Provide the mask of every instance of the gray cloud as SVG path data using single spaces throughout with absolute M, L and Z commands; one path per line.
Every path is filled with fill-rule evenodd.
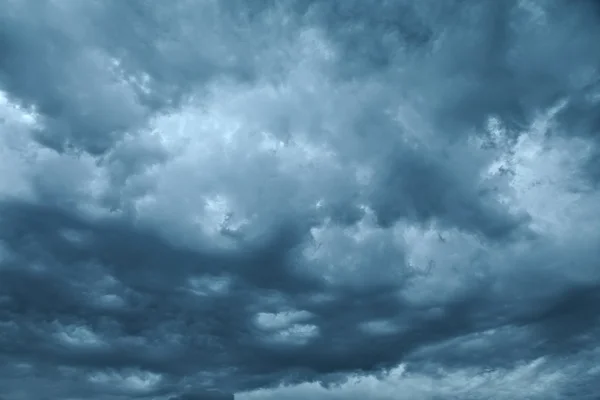
M 367 8 L 361 1 L 180 1 L 167 5 L 142 2 L 8 1 L 0 18 L 0 330 L 0 393 L 8 398 L 186 399 L 213 388 L 236 393 L 242 399 L 357 398 L 489 398 L 592 399 L 598 374 L 598 304 L 600 233 L 596 122 L 598 10 L 594 2 L 494 1 L 388 1 Z
M 232 394 L 226 393 L 219 391 L 211 390 L 206 391 L 185 394 L 172 398 L 172 400 L 228 400 L 234 398 Z

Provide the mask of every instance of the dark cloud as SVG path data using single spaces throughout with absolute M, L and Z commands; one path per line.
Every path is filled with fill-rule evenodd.
M 493 1 L 386 1 L 367 7 L 363 1 L 177 1 L 166 4 L 141 1 L 7 1 L 0 16 L 0 388 L 5 398 L 201 399 L 218 389 L 242 399 L 263 399 L 405 398 L 592 399 L 598 375 L 600 225 L 597 156 L 598 12 L 595 2 Z
M 207 391 L 190 393 L 175 397 L 171 398 L 171 400 L 231 400 L 235 397 L 231 394 L 213 390 L 209 390 Z

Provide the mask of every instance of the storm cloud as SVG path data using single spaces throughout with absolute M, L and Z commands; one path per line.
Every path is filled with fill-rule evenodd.
M 594 399 L 600 377 L 600 142 L 599 135 L 600 6 L 595 1 L 493 0 L 410 0 L 150 1 L 4 0 L 0 17 L 0 393 L 5 399 L 193 399 L 215 388 L 248 400 L 289 399 Z

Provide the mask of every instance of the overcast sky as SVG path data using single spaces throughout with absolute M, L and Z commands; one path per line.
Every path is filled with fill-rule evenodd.
M 600 377 L 600 79 L 600 4 L 591 0 L 155 0 L 3 0 L 0 15 L 0 391 L 2 400 L 60 400 L 191 399 L 202 388 L 221 388 L 244 400 L 596 399 Z

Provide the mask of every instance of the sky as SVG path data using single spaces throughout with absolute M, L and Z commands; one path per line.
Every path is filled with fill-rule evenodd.
M 385 0 L 374 2 L 359 0 L 3 0 L 0 21 L 0 396 L 1 400 L 43 400 L 202 399 L 201 390 L 218 388 L 244 400 L 597 399 L 600 366 L 600 78 L 600 2 L 588 0 Z

